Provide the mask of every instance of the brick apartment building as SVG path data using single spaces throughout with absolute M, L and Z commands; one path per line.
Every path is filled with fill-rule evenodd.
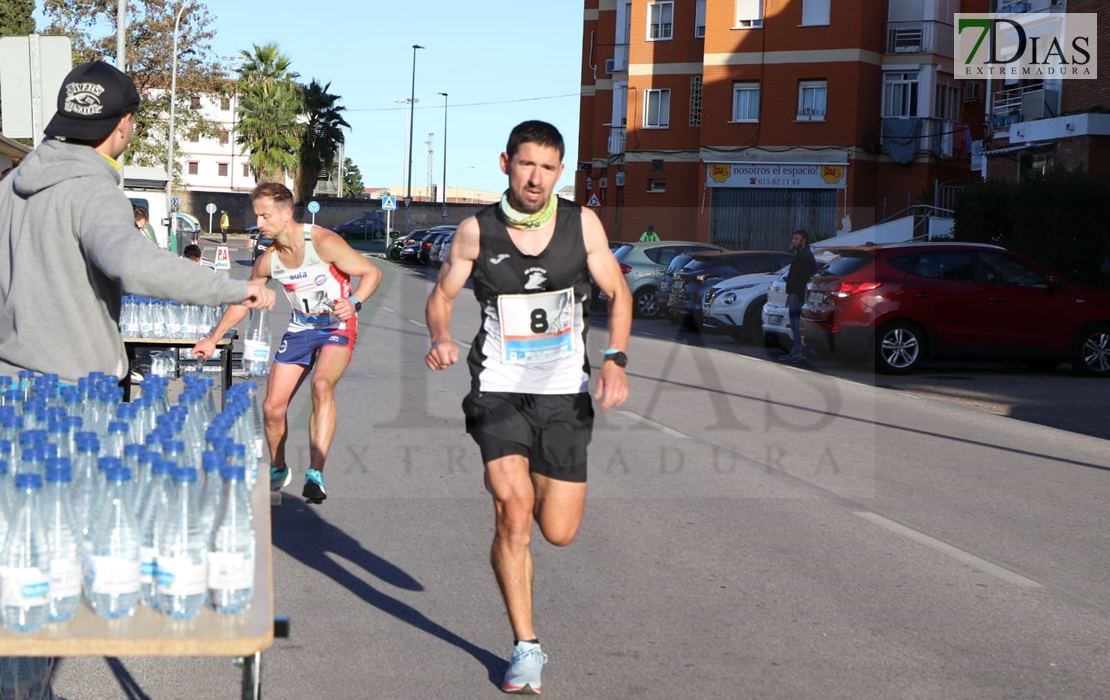
M 863 228 L 968 181 L 973 141 L 983 139 L 984 91 L 953 79 L 954 13 L 988 11 L 988 0 L 585 0 L 577 201 L 595 205 L 613 240 L 635 239 L 649 222 L 666 238 L 708 241 L 732 248 L 783 248 L 792 229 L 804 227 L 823 237 Z
M 994 80 L 987 83 L 990 97 L 985 158 L 986 177 L 1018 180 L 1057 167 L 1087 172 L 1098 177 L 1110 178 L 1110 4 L 1105 0 L 992 0 L 992 11 L 1003 13 L 1016 12 L 1057 12 L 1098 14 L 1098 80 L 1058 79 L 1020 79 Z

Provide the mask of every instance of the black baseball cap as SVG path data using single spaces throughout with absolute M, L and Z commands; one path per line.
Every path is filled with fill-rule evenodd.
M 132 78 L 111 65 L 98 60 L 77 66 L 66 75 L 57 98 L 57 111 L 45 130 L 45 136 L 92 142 L 99 141 L 109 135 L 123 116 L 137 111 L 141 98 Z

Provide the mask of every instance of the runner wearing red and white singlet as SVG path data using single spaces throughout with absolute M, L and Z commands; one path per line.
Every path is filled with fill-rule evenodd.
M 376 266 L 352 248 L 338 234 L 321 227 L 294 221 L 291 192 L 280 183 L 263 183 L 251 193 L 260 234 L 272 240 L 272 246 L 255 261 L 251 280 L 275 279 L 282 283 L 294 311 L 275 355 L 264 406 L 265 431 L 271 459 L 270 476 L 273 491 L 289 485 L 293 474 L 286 463 L 285 440 L 288 432 L 287 415 L 290 400 L 310 370 L 314 372 L 312 399 L 313 411 L 309 421 L 310 463 L 306 471 L 303 495 L 308 503 L 319 504 L 327 497 L 322 473 L 338 420 L 333 389 L 350 362 L 357 337 L 358 311 L 380 284 L 381 273 Z M 209 337 L 196 343 L 192 354 L 207 358 L 215 351 L 215 342 L 247 316 L 246 306 L 234 305 L 229 307 Z M 352 291 L 351 277 L 359 277 L 358 286 Z

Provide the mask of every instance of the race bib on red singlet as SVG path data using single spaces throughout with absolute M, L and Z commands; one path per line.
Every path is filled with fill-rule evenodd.
M 498 296 L 498 310 L 502 342 L 502 361 L 511 364 L 530 364 L 553 361 L 576 351 L 576 339 L 573 328 L 574 291 L 572 287 L 563 290 L 531 294 L 503 295 Z

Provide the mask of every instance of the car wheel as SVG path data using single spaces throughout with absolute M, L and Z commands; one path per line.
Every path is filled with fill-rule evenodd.
M 926 356 L 926 343 L 924 331 L 915 324 L 907 321 L 897 320 L 883 325 L 876 334 L 875 343 L 875 363 L 877 371 L 884 374 L 910 374 L 922 363 Z
M 389 256 L 392 260 L 396 261 L 400 260 L 401 255 L 399 250 L 394 248 L 390 250 Z
M 1073 346 L 1071 362 L 1076 372 L 1082 375 L 1097 377 L 1110 377 L 1110 326 L 1100 323 L 1088 326 L 1078 333 Z
M 633 298 L 634 313 L 637 317 L 644 318 L 657 318 L 662 310 L 657 300 L 656 288 L 650 287 L 638 290 Z
M 1022 362 L 1029 368 L 1035 371 L 1046 372 L 1054 369 L 1062 363 L 1062 359 L 1052 358 L 1030 357 L 1032 358 L 1023 358 Z
M 757 343 L 762 334 L 761 310 L 766 302 L 766 297 L 754 299 L 750 304 L 743 319 L 742 335 L 744 339 L 752 343 Z

